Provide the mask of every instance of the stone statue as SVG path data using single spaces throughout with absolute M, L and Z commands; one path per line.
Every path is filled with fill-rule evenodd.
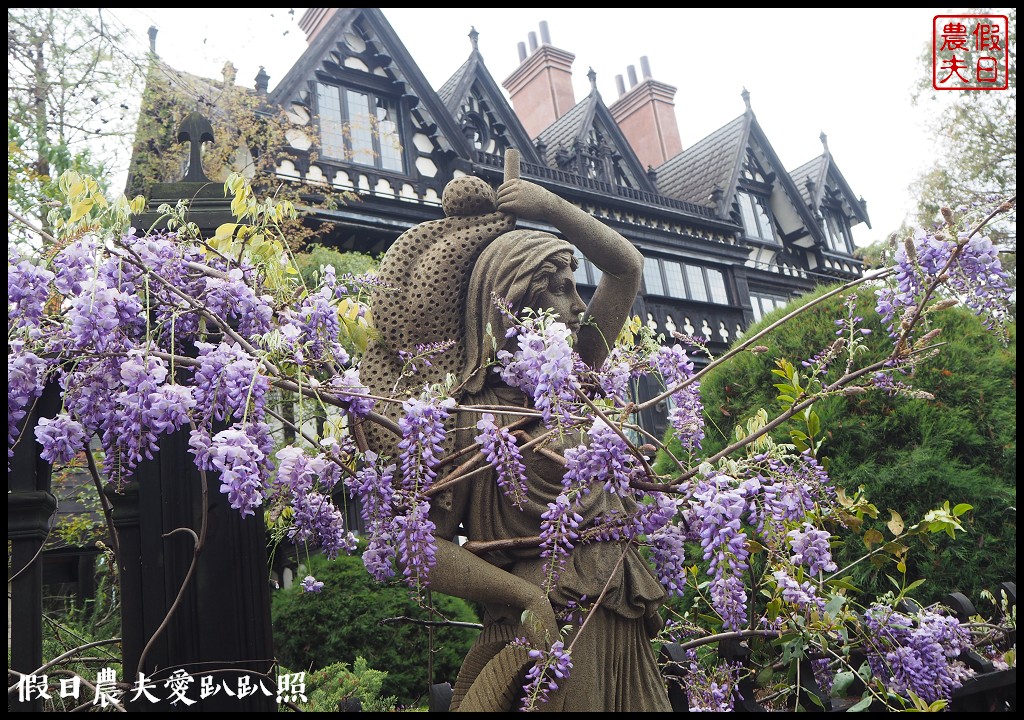
M 413 391 L 452 372 L 458 380 L 455 395 L 461 406 L 529 407 L 528 396 L 504 383 L 488 364 L 505 344 L 509 320 L 496 308 L 492 294 L 507 300 L 517 315 L 526 307 L 553 309 L 574 333 L 574 347 L 591 367 L 600 367 L 627 317 L 640 285 L 644 258 L 624 237 L 575 206 L 535 184 L 512 177 L 495 191 L 479 178 L 462 177 L 450 182 L 443 195 L 446 218 L 417 225 L 401 237 L 382 262 L 380 278 L 394 290 L 381 290 L 371 303 L 379 334 L 362 360 L 362 379 L 373 392 Z M 516 710 L 531 661 L 524 646 L 508 644 L 518 636 L 546 649 L 558 638 L 573 644 L 571 677 L 538 709 L 550 711 L 670 711 L 668 696 L 649 640 L 662 624 L 658 611 L 667 594 L 635 548 L 611 541 L 578 543 L 552 592 L 545 594 L 538 537 L 541 515 L 560 492 L 563 467 L 546 453 L 524 452 L 529 497 L 523 510 L 514 507 L 498 487 L 492 472 L 479 473 L 433 499 L 430 518 L 436 524 L 437 562 L 430 574 L 430 589 L 484 604 L 484 628 L 465 661 L 453 690 L 452 711 L 503 711 Z M 401 378 L 396 351 L 451 339 L 457 342 L 414 379 Z M 589 305 L 582 303 L 574 279 L 574 247 L 604 272 Z M 630 502 L 594 486 L 580 513 L 586 522 Z M 448 434 L 449 451 L 473 445 L 479 413 L 463 410 Z M 581 619 L 573 618 L 571 635 L 559 636 L 570 608 L 591 606 L 604 590 L 604 598 L 580 633 Z M 369 444 L 383 454 L 394 451 L 395 438 L 379 427 L 366 426 Z M 566 240 L 542 231 L 513 229 L 516 218 L 552 225 Z M 529 438 L 544 431 L 539 420 L 522 427 Z M 508 425 L 521 418 L 495 412 L 497 425 Z M 582 441 L 577 435 L 564 441 L 570 447 Z M 562 446 L 549 444 L 546 449 L 561 452 Z M 454 541 L 459 536 L 469 539 L 463 546 Z

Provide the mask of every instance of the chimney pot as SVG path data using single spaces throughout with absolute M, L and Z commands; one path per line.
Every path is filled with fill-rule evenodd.
M 620 74 L 615 76 L 615 79 L 618 95 L 620 98 L 626 93 L 625 88 L 623 76 Z
M 648 58 L 647 56 L 641 56 L 640 60 L 642 75 L 643 79 L 649 79 L 652 77 Z
M 629 80 L 630 88 L 636 86 L 637 82 L 637 77 L 635 67 L 636 66 L 630 65 L 627 68 L 627 72 Z
M 150 52 L 156 54 L 156 39 L 158 31 L 157 26 L 150 26 L 148 30 L 148 34 L 150 43 Z
M 519 60 L 521 63 L 525 61 L 527 57 L 527 53 L 526 46 L 525 42 L 519 42 L 517 45 Z
M 532 53 L 537 50 L 538 47 L 537 34 L 531 30 L 528 34 L 528 38 L 530 51 Z
M 269 76 L 266 72 L 264 66 L 260 66 L 259 71 L 255 78 L 255 88 L 258 94 L 262 96 L 266 96 L 268 91 L 269 81 Z
M 539 23 L 541 42 L 543 44 L 551 44 L 551 42 L 548 25 L 547 21 L 542 21 Z

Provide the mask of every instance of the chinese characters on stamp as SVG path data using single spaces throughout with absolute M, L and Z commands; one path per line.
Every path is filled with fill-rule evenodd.
M 933 87 L 938 90 L 1003 90 L 1009 87 L 1008 17 L 1004 15 L 936 15 L 933 19 Z

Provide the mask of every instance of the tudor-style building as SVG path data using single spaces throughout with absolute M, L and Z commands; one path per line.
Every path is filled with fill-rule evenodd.
M 628 67 L 628 88 L 620 75 L 616 78 L 619 97 L 609 105 L 598 92 L 592 68 L 588 96 L 575 100 L 572 79 L 574 55 L 551 44 L 546 22 L 519 47 L 520 66 L 499 86 L 484 64 L 475 30 L 470 30 L 467 60 L 440 89 L 433 89 L 379 8 L 309 8 L 300 21 L 309 47 L 269 95 L 267 75 L 261 70 L 253 92 L 266 95 L 266 104 L 286 109 L 295 125 L 287 152 L 276 162 L 279 179 L 356 192 L 361 200 L 332 210 L 318 209 L 309 221 L 331 227 L 325 243 L 341 249 L 380 254 L 409 226 L 442 216 L 441 195 L 449 179 L 476 174 L 497 186 L 502 180 L 504 149 L 520 151 L 522 176 L 544 186 L 615 228 L 644 254 L 644 284 L 633 311 L 673 343 L 673 332 L 707 337 L 710 350 L 719 354 L 753 321 L 822 281 L 858 278 L 863 266 L 852 255 L 851 225 L 869 221 L 864 202 L 853 194 L 824 143 L 824 154 L 788 173 L 755 117 L 747 90 L 742 91 L 743 113 L 689 148 L 682 149 L 673 100 L 677 88 L 653 79 L 646 58 L 641 58 L 641 77 Z M 585 298 L 597 283 L 600 270 L 582 260 L 576 277 Z M 666 407 L 641 420 L 653 432 L 663 429 Z

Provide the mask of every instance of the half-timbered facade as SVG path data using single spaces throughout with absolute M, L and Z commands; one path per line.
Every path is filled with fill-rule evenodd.
M 619 97 L 608 105 L 596 88 L 594 71 L 590 69 L 590 92 L 578 101 L 573 95 L 573 54 L 551 44 L 546 23 L 540 23 L 540 42 L 519 43 L 520 66 L 499 85 L 485 66 L 475 30 L 469 33 L 468 58 L 439 89 L 432 88 L 379 8 L 311 8 L 299 22 L 309 41 L 306 51 L 266 97 L 268 105 L 285 108 L 294 124 L 286 153 L 276 162 L 279 179 L 358 193 L 360 201 L 316 212 L 310 221 L 331 226 L 326 243 L 341 249 L 381 254 L 406 228 L 442 216 L 441 195 L 447 182 L 458 175 L 477 175 L 497 186 L 502 179 L 504 150 L 513 147 L 521 153 L 521 176 L 546 187 L 615 228 L 645 256 L 644 284 L 633 311 L 671 343 L 675 333 L 705 337 L 712 352 L 722 352 L 753 321 L 824 280 L 856 278 L 863 268 L 853 256 L 850 226 L 869 221 L 864 201 L 854 196 L 825 145 L 823 154 L 788 173 L 758 123 L 745 89 L 743 113 L 689 148 L 681 147 L 673 100 L 677 88 L 653 79 L 645 57 L 640 78 L 629 68 L 629 87 L 617 76 Z M 585 298 L 598 281 L 600 269 L 582 260 L 576 276 Z M 654 431 L 663 427 L 664 411 L 642 420 Z M 261 70 L 254 92 L 266 92 L 268 79 Z M 458 41 L 460 33 L 441 41 Z

